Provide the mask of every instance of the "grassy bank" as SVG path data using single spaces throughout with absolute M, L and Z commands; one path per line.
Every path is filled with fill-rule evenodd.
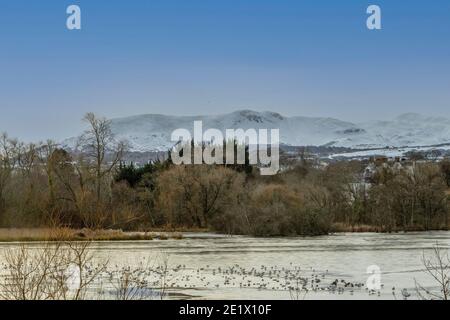
M 16 242 L 20 241 L 24 242 L 43 241 L 114 241 L 149 240 L 158 239 L 162 240 L 171 239 L 182 239 L 182 234 L 179 232 L 162 232 L 158 231 L 140 232 L 125 232 L 121 230 L 97 230 L 83 229 L 81 230 L 65 228 L 59 228 L 55 229 L 47 228 L 15 228 L 13 229 L 0 229 L 0 242 Z
M 138 241 L 159 239 L 160 240 L 176 239 L 179 240 L 183 238 L 183 232 L 196 232 L 200 233 L 213 231 L 205 229 L 185 229 L 181 228 L 175 229 L 152 229 L 151 231 L 139 232 L 137 231 L 125 232 L 121 230 L 99 230 L 81 229 L 59 228 L 54 229 L 48 228 L 14 228 L 8 229 L 4 228 L 0 228 L 0 242 L 28 242 L 51 241 Z M 380 229 L 379 227 L 368 225 L 347 225 L 340 223 L 334 223 L 331 228 L 330 233 L 385 233 L 430 231 L 419 226 L 405 230 L 400 228 L 393 230 Z M 450 228 L 444 226 L 441 228 L 437 228 L 433 231 L 439 231 L 450 230 Z

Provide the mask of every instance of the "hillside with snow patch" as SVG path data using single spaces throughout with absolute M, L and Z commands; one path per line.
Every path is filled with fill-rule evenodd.
M 183 116 L 173 116 L 154 114 L 142 115 L 112 119 L 112 130 L 118 139 L 124 139 L 129 142 L 131 151 L 166 151 L 175 144 L 171 139 L 171 134 L 175 129 L 184 128 L 193 132 L 193 122 L 199 120 L 203 121 L 203 130 L 213 128 L 220 129 L 224 134 L 226 129 L 279 129 L 281 144 L 293 146 L 324 146 L 343 147 L 355 149 L 383 148 L 387 147 L 430 146 L 450 143 L 450 119 L 430 117 L 417 114 L 405 114 L 391 120 L 354 123 L 331 118 L 300 117 L 302 116 L 287 117 L 274 112 L 259 112 L 248 110 L 243 110 L 225 114 L 217 115 Z M 69 139 L 64 142 L 68 145 L 72 144 L 73 139 Z

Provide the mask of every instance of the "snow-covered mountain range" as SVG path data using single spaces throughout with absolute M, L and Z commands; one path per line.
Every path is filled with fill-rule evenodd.
M 225 129 L 247 129 L 251 128 L 260 129 L 269 129 L 276 128 L 280 129 L 280 137 L 281 143 L 292 146 L 330 146 L 357 149 L 415 146 L 429 146 L 443 144 L 450 144 L 450 120 L 410 113 L 401 115 L 391 120 L 385 121 L 370 121 L 362 123 L 354 123 L 331 118 L 296 117 L 287 117 L 274 112 L 259 112 L 248 110 L 243 110 L 221 115 L 187 116 L 171 116 L 155 114 L 150 114 L 121 118 L 112 119 L 112 130 L 118 139 L 126 139 L 129 143 L 132 151 L 164 151 L 172 147 L 171 134 L 175 129 L 184 128 L 193 132 L 193 122 L 197 120 L 203 121 L 203 130 L 214 128 L 218 129 L 225 133 Z

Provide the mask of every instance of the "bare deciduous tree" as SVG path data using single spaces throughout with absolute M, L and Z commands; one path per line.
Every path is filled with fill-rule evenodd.
M 168 256 L 164 254 L 155 261 L 157 263 L 152 265 L 151 264 L 141 262 L 136 268 L 126 267 L 110 272 L 112 286 L 115 290 L 115 298 L 118 300 L 147 300 L 155 298 L 164 299 L 166 296 L 168 271 Z
M 82 154 L 87 157 L 86 161 L 79 160 L 77 163 L 77 172 L 81 178 L 84 172 L 88 172 L 90 176 L 83 180 L 88 180 L 92 178 L 94 182 L 95 204 L 95 213 L 98 218 L 101 214 L 101 205 L 105 193 L 104 190 L 107 190 L 110 183 L 112 171 L 121 160 L 127 147 L 125 141 L 117 141 L 114 136 L 111 129 L 111 121 L 104 118 L 100 118 L 92 113 L 87 113 L 83 120 L 88 124 L 88 128 L 79 139 L 78 145 Z M 96 221 L 100 224 L 102 219 L 96 219 L 93 217 L 92 221 Z M 85 166 L 85 168 L 80 168 L 80 166 Z
M 430 288 L 426 288 L 421 285 L 416 281 L 416 290 L 420 298 L 426 300 L 448 300 L 450 297 L 450 276 L 449 272 L 450 268 L 450 260 L 447 252 L 443 248 L 436 244 L 433 248 L 432 258 L 430 258 L 423 254 L 422 261 L 425 268 L 425 272 L 431 277 L 438 288 L 436 291 Z
M 18 248 L 7 249 L 3 256 L 4 263 L 3 268 L 6 272 L 0 282 L 0 297 L 5 300 L 80 300 L 85 299 L 89 288 L 94 282 L 99 280 L 101 274 L 106 270 L 106 262 L 94 264 L 92 250 L 90 250 L 91 242 L 66 242 L 59 241 L 45 244 L 43 248 L 34 248 L 23 244 Z
M 18 160 L 18 141 L 14 139 L 10 139 L 6 133 L 0 134 L 0 219 L 5 209 L 5 190 L 11 178 L 14 169 Z
M 87 113 L 83 120 L 88 123 L 89 127 L 80 138 L 79 142 L 84 153 L 86 153 L 89 158 L 94 161 L 94 168 L 97 201 L 100 202 L 102 194 L 101 195 L 102 180 L 120 161 L 127 145 L 122 141 L 116 141 L 116 140 L 111 130 L 111 121 L 104 118 L 99 118 L 92 113 Z M 107 155 L 111 155 L 110 159 L 107 159 Z

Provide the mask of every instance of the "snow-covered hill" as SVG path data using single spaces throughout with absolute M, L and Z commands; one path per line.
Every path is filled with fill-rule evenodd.
M 373 121 L 362 123 L 353 123 L 330 118 L 294 117 L 286 117 L 274 112 L 257 112 L 249 110 L 242 110 L 226 114 L 203 116 L 172 116 L 151 114 L 112 119 L 112 129 L 118 139 L 127 139 L 133 151 L 164 151 L 168 149 L 174 144 L 170 139 L 172 131 L 179 128 L 184 128 L 193 131 L 193 122 L 197 120 L 203 121 L 203 130 L 210 128 L 216 128 L 225 133 L 225 129 L 274 128 L 280 129 L 280 139 L 283 144 L 294 146 L 331 146 L 352 148 L 357 149 L 412 146 L 426 146 L 450 143 L 450 119 L 436 118 L 415 114 L 405 114 L 389 121 Z

